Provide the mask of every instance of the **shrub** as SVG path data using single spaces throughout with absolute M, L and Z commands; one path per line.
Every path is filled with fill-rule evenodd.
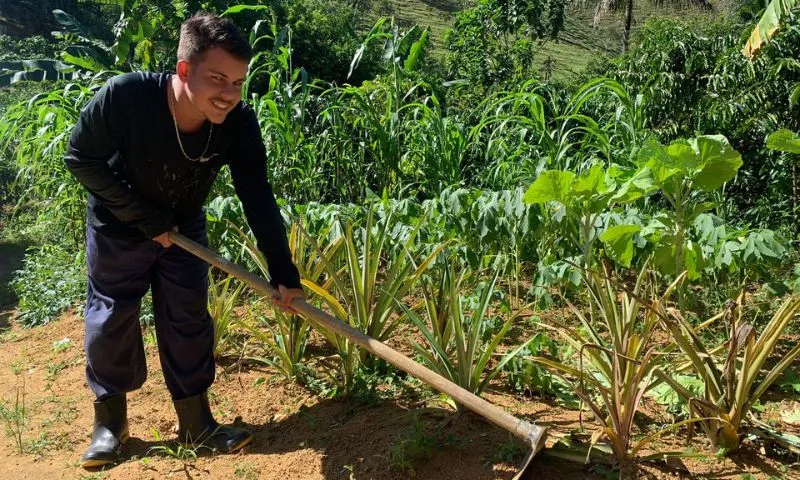
M 85 256 L 82 251 L 75 254 L 57 245 L 46 245 L 30 249 L 26 255 L 23 269 L 17 272 L 12 285 L 19 299 L 20 313 L 15 320 L 26 328 L 43 325 L 56 318 L 64 311 L 78 304 L 78 300 L 82 298 L 85 292 Z

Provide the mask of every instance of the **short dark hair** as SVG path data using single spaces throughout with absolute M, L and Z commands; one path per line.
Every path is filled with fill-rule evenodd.
M 230 20 L 205 12 L 199 12 L 182 23 L 177 55 L 178 60 L 185 60 L 191 63 L 195 64 L 203 61 L 208 50 L 215 47 L 221 48 L 236 58 L 249 62 L 253 55 L 253 51 L 249 43 L 238 29 Z

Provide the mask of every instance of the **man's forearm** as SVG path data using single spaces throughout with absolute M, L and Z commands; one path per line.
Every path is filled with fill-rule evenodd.
M 174 223 L 171 212 L 155 209 L 149 203 L 142 199 L 119 179 L 105 161 L 80 157 L 78 150 L 70 146 L 64 161 L 68 169 L 81 184 L 105 207 L 117 218 L 122 222 L 136 226 L 150 238 L 170 229 Z

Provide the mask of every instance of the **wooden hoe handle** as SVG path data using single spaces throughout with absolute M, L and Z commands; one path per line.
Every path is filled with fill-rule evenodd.
M 455 401 L 487 419 L 495 425 L 508 431 L 530 444 L 534 454 L 544 446 L 546 435 L 546 429 L 518 418 L 466 390 L 384 344 L 321 310 L 298 298 L 293 301 L 292 307 L 313 322 L 339 334 L 376 356 L 388 362 L 439 391 L 452 397 Z M 254 289 L 270 296 L 277 293 L 276 289 L 262 278 L 229 261 L 177 232 L 169 232 L 170 241 L 212 265 L 239 279 Z

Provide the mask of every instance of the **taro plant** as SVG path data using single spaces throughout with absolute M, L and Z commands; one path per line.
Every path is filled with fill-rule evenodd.
M 234 281 L 233 277 L 229 276 L 219 279 L 215 278 L 213 272 L 209 271 L 208 276 L 209 282 L 208 309 L 213 321 L 214 331 L 214 357 L 219 359 L 233 336 L 233 329 L 240 320 L 234 312 L 246 284 Z
M 734 178 L 742 164 L 741 155 L 733 149 L 725 137 L 718 135 L 709 135 L 687 140 L 681 139 L 664 146 L 654 141 L 649 142 L 639 153 L 638 160 L 640 168 L 650 174 L 651 180 L 670 207 L 654 218 L 650 225 L 643 228 L 638 225 L 618 225 L 613 228 L 629 234 L 624 238 L 606 236 L 603 241 L 619 243 L 617 248 L 611 248 L 612 255 L 620 251 L 631 251 L 632 234 L 639 233 L 655 246 L 654 262 L 662 273 L 677 275 L 686 269 L 689 279 L 698 279 L 701 275 L 706 261 L 699 243 L 693 240 L 689 232 L 694 221 L 699 215 L 716 207 L 716 203 L 709 201 L 709 195 Z
M 679 282 L 673 282 L 659 299 L 655 295 L 655 281 L 649 278 L 647 262 L 638 275 L 632 291 L 618 288 L 605 272 L 589 271 L 584 278 L 592 307 L 589 317 L 571 303 L 567 303 L 581 325 L 576 327 L 561 321 L 552 320 L 552 325 L 543 325 L 556 331 L 578 354 L 578 366 L 542 357 L 534 357 L 533 360 L 547 367 L 572 385 L 576 394 L 591 410 L 600 427 L 592 436 L 593 444 L 604 438 L 609 442 L 615 460 L 622 473 L 628 474 L 641 450 L 667 431 L 685 425 L 686 420 L 636 440 L 634 419 L 642 404 L 642 399 L 647 392 L 661 381 L 658 373 L 663 362 L 658 344 L 653 337 L 661 320 L 656 314 L 644 307 L 641 298 L 653 299 L 653 303 L 665 304 Z
M 524 197 L 525 202 L 533 204 L 542 204 L 551 203 L 555 205 L 553 215 L 566 217 L 567 221 L 565 227 L 568 237 L 581 253 L 584 268 L 591 268 L 594 257 L 594 245 L 598 239 L 601 215 L 614 204 L 624 204 L 632 202 L 653 192 L 655 188 L 640 172 L 625 172 L 618 168 L 605 170 L 601 163 L 596 163 L 582 173 L 577 175 L 571 171 L 551 170 L 543 172 L 528 189 Z M 623 264 L 629 265 L 632 255 L 632 249 L 623 252 L 619 258 Z M 622 235 L 628 233 L 618 230 L 615 234 Z
M 471 312 L 465 310 L 461 292 L 467 289 L 470 275 L 466 269 L 459 269 L 452 260 L 442 267 L 442 274 L 438 290 L 424 289 L 424 318 L 416 311 L 403 307 L 405 313 L 424 337 L 426 345 L 415 344 L 415 349 L 430 368 L 449 380 L 475 394 L 480 394 L 511 359 L 531 341 L 529 340 L 507 353 L 496 363 L 492 361 L 495 356 L 501 355 L 500 345 L 519 316 L 521 311 L 507 316 L 495 334 L 487 331 L 490 321 L 490 308 L 501 269 L 499 260 L 495 265 L 489 280 L 480 287 L 477 305 Z
M 791 296 L 780 306 L 758 337 L 752 324 L 742 320 L 741 294 L 738 301 L 730 304 L 726 316 L 728 320 L 728 339 L 722 344 L 712 349 L 698 333 L 697 329 L 676 310 L 657 305 L 655 310 L 688 360 L 694 372 L 702 381 L 704 385 L 702 396 L 695 395 L 688 389 L 668 376 L 661 376 L 675 391 L 686 400 L 693 416 L 703 418 L 698 422 L 714 448 L 728 452 L 737 449 L 747 429 L 748 417 L 756 403 L 800 354 L 800 344 L 796 344 L 783 353 L 770 368 L 764 371 L 767 361 L 775 351 L 784 332 L 800 311 L 800 296 Z M 779 435 L 769 435 L 776 441 L 781 440 Z

